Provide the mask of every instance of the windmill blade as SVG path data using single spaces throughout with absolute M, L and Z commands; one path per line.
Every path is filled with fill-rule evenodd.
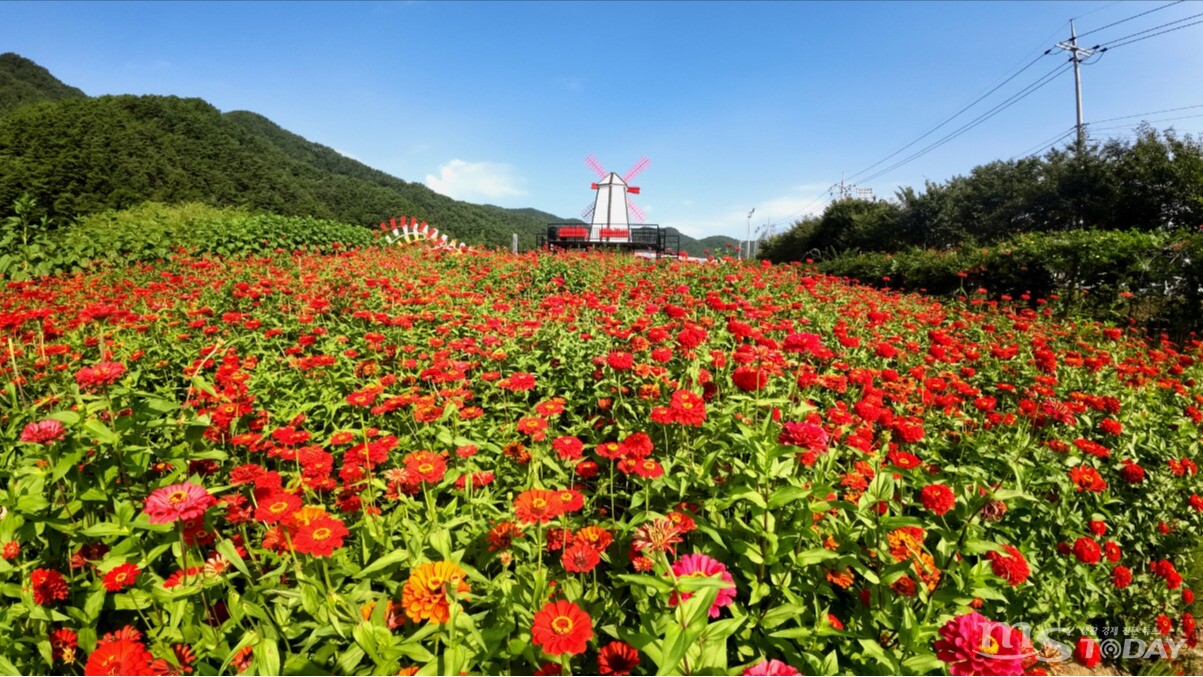
M 607 177 L 607 173 L 603 166 L 598 162 L 594 155 L 589 155 L 585 160 L 586 165 L 590 167 L 597 175 L 599 179 Z
M 622 178 L 623 181 L 628 183 L 646 169 L 650 164 L 650 159 L 644 155 Z
M 646 221 L 646 214 L 629 198 L 627 198 L 627 205 L 629 210 L 636 218 L 641 224 Z
M 593 215 L 595 207 L 595 203 L 589 203 L 587 207 L 581 212 L 581 218 L 586 221 L 590 221 Z

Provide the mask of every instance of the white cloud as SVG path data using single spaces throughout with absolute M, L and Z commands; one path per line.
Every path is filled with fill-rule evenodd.
M 425 184 L 432 190 L 456 199 L 492 199 L 523 196 L 528 192 L 523 188 L 527 179 L 518 175 L 515 166 L 503 163 L 481 162 L 466 162 L 459 159 L 454 159 L 440 167 L 439 175 L 426 175 Z

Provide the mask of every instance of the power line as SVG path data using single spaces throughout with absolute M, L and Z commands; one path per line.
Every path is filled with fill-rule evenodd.
M 1115 121 L 1119 120 L 1135 118 L 1158 114 L 1198 108 L 1203 108 L 1203 104 L 1188 106 L 1140 113 L 1099 120 L 1088 124 L 1096 124 Z
M 1203 118 L 1203 114 L 1198 114 L 1194 115 L 1179 116 L 1157 120 L 1145 120 L 1150 124 L 1156 124 L 1186 119 Z M 1101 131 L 1119 129 L 1131 129 L 1130 125 L 1116 125 L 1116 126 L 1096 128 L 1092 126 L 1091 129 L 1095 131 Z
M 997 91 L 1034 65 L 1050 52 L 1046 51 L 1018 71 L 947 118 L 934 127 L 904 146 L 871 165 L 848 177 L 848 179 L 853 179 L 869 171 L 901 153 L 934 133 L 990 95 Z
M 1035 92 L 1069 70 L 1069 64 L 1062 64 L 1047 73 L 1039 79 L 973 120 L 932 144 L 900 161 L 863 179 L 863 182 L 871 181 L 920 157 L 954 139 L 973 128 L 977 126 Z
M 1046 148 L 1054 145 L 1067 136 L 1076 131 L 1076 125 L 1044 141 L 1016 155 L 1012 156 L 1009 160 L 1013 161 L 1018 158 L 1027 157 L 1038 154 Z
M 1189 16 L 1180 19 L 1124 36 L 1120 38 L 1116 38 L 1112 42 L 1117 44 L 1111 44 L 1101 47 L 1100 51 L 1105 51 L 1136 42 L 1186 28 L 1203 22 L 1203 20 L 1193 22 L 1185 25 L 1179 26 L 1148 35 L 1144 35 L 1146 33 L 1178 24 L 1188 20 L 1203 17 L 1203 12 Z M 1135 37 L 1143 35 L 1144 37 Z
M 1175 1 L 1141 13 L 1136 14 L 1114 22 L 1086 32 L 1078 36 L 1080 38 L 1090 34 L 1098 32 L 1126 22 L 1167 8 L 1181 3 L 1184 0 L 1177 0 Z

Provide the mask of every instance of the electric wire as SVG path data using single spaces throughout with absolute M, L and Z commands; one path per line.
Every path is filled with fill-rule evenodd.
M 1070 64 L 1061 64 L 1035 82 L 1029 85 L 983 114 L 937 141 L 898 162 L 863 179 L 862 182 L 868 182 L 886 174 L 936 149 L 986 121 L 1039 90 L 1071 69 Z
M 1171 28 L 1166 28 L 1192 19 L 1196 19 L 1203 16 L 1202 12 L 1134 33 L 1118 38 L 1113 39 L 1110 44 L 1096 45 L 1093 49 L 1097 48 L 1106 51 L 1129 44 L 1186 28 L 1203 22 L 1203 20 L 1195 21 L 1191 23 Z M 1163 28 L 1167 29 L 1148 35 L 1143 35 Z
M 1143 16 L 1156 12 L 1181 3 L 1184 0 L 1175 0 L 1175 1 L 1125 18 L 1097 28 L 1092 29 L 1077 36 L 1079 39 L 1087 35 L 1095 33 Z
M 1035 155 L 1042 151 L 1046 148 L 1054 145 L 1067 136 L 1077 130 L 1075 125 L 1040 143 L 1022 152 L 1011 157 L 1009 160 L 1012 161 L 1019 158 Z
M 1126 119 L 1136 118 L 1159 114 L 1199 108 L 1203 108 L 1203 103 L 1197 105 L 1193 105 L 1155 111 L 1144 112 L 1140 113 L 1104 119 L 1095 121 L 1089 124 L 1096 124 Z

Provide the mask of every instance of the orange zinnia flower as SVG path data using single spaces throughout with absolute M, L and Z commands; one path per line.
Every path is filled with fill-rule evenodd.
M 522 492 L 514 501 L 515 514 L 519 521 L 528 524 L 537 522 L 546 523 L 564 512 L 564 505 L 559 492 L 536 488 Z
M 407 616 L 415 622 L 427 620 L 442 624 L 450 620 L 450 602 L 447 596 L 447 585 L 453 586 L 457 596 L 464 596 L 470 589 L 465 579 L 467 574 L 454 563 L 449 561 L 442 561 L 422 564 L 412 572 L 403 589 L 402 596 L 402 605 Z

